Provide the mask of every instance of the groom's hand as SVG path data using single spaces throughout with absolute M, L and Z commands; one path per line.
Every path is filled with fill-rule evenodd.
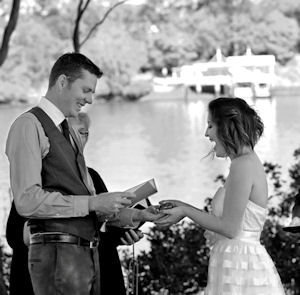
M 163 216 L 155 221 L 155 224 L 159 227 L 168 227 L 178 222 L 184 217 L 182 212 L 182 208 L 180 207 L 175 207 L 171 209 L 164 209 L 160 210 L 160 213 L 164 215 Z
M 164 216 L 165 215 L 161 213 L 156 206 L 150 206 L 145 209 L 141 210 L 140 209 L 139 215 L 140 213 L 140 219 L 142 222 L 149 221 L 155 222 L 158 219 Z

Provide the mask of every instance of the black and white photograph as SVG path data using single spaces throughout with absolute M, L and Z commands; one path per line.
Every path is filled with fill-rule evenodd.
M 0 0 L 0 295 L 300 295 L 300 0 Z

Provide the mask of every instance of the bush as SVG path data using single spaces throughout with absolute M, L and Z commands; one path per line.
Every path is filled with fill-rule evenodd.
M 205 287 L 207 278 L 208 256 L 209 250 L 203 235 L 204 230 L 194 223 L 182 222 L 165 229 L 153 227 L 147 239 L 151 244 L 151 250 L 147 253 L 144 251 L 137 257 L 139 273 L 139 294 L 151 295 L 154 294 L 161 294 L 162 290 L 169 292 L 164 294 L 180 295 L 181 294 L 194 294 Z M 127 274 L 131 281 L 135 281 L 132 278 L 132 270 L 130 266 L 132 262 L 131 257 L 125 256 L 123 262 L 124 268 L 127 269 Z
M 95 95 L 96 99 L 100 99 L 109 100 L 113 99 L 116 94 L 113 91 L 113 89 L 115 89 L 107 77 L 102 77 L 98 82 L 97 84 L 96 93 Z
M 8 294 L 9 282 L 9 276 L 11 260 L 11 256 L 10 254 L 5 252 L 2 244 L 0 239 L 0 294 L 3 295 Z
M 146 81 L 137 81 L 127 86 L 123 89 L 123 95 L 124 99 L 131 101 L 135 101 L 148 94 L 152 91 L 152 86 L 150 82 Z
M 135 259 L 139 261 L 139 290 L 141 294 L 149 295 L 160 294 L 160 290 L 168 290 L 169 294 L 177 295 L 182 294 L 194 294 L 202 290 L 206 284 L 209 250 L 207 242 L 203 236 L 204 231 L 201 227 L 194 223 L 179 223 L 167 229 L 161 229 L 154 227 L 149 234 L 150 249 L 149 253 L 144 251 Z M 294 152 L 295 162 L 289 171 L 291 177 L 290 188 L 290 192 L 287 192 L 283 185 L 285 183 L 281 176 L 280 165 L 269 163 L 264 163 L 265 170 L 269 178 L 269 182 L 273 189 L 270 198 L 276 200 L 276 205 L 270 204 L 268 219 L 265 224 L 261 237 L 261 241 L 272 258 L 278 271 L 287 294 L 300 294 L 300 244 L 299 235 L 291 234 L 283 231 L 281 223 L 289 218 L 294 201 L 294 197 L 300 186 L 299 168 L 300 166 L 300 148 Z M 131 260 L 125 256 L 123 260 L 123 264 L 129 275 L 131 275 L 130 264 Z M 207 199 L 204 209 L 209 212 L 211 209 L 210 199 Z M 218 176 L 217 181 L 224 182 L 224 176 Z

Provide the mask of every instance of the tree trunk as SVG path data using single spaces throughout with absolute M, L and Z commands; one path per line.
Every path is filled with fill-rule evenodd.
M 8 54 L 9 46 L 9 42 L 12 34 L 16 27 L 19 13 L 20 1 L 21 0 L 13 0 L 13 2 L 11 12 L 8 23 L 7 24 L 4 31 L 3 36 L 2 42 L 0 50 L 0 66 L 2 66 Z
M 77 14 L 75 22 L 74 30 L 73 35 L 73 44 L 74 52 L 80 53 L 80 48 L 81 46 L 79 38 L 80 38 L 80 22 L 82 17 L 90 2 L 90 0 L 86 0 L 85 4 L 83 4 L 83 1 L 85 0 L 79 0 L 77 8 Z

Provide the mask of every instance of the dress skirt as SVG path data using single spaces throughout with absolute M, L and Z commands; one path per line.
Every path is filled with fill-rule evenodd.
M 211 250 L 208 273 L 208 283 L 205 291 L 205 295 L 281 295 L 285 294 L 279 275 L 271 258 L 264 247 L 259 243 L 259 234 L 249 232 L 236 239 L 230 239 L 223 237 L 217 240 L 214 244 Z

